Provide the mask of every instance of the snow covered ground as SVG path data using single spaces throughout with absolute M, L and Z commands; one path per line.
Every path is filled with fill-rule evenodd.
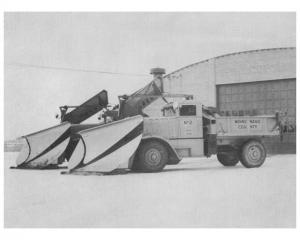
M 239 165 L 235 167 L 226 168 L 220 165 L 215 158 L 185 159 L 177 166 L 168 166 L 162 173 L 131 173 L 119 175 L 99 176 L 60 175 L 61 170 L 23 170 L 9 169 L 9 165 L 13 165 L 17 153 L 5 153 L 5 227 L 12 227 L 295 227 L 296 221 L 296 155 L 277 155 L 269 157 L 261 168 L 253 169 L 247 169 Z

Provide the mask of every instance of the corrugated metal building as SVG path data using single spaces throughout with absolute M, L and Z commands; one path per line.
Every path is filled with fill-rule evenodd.
M 204 105 L 209 106 L 217 107 L 220 114 L 228 116 L 233 115 L 254 115 L 273 114 L 277 111 L 280 111 L 286 115 L 283 142 L 279 142 L 279 140 L 273 140 L 267 143 L 270 152 L 296 152 L 296 48 L 274 48 L 272 49 L 265 49 L 242 52 L 224 55 L 199 62 L 182 68 L 164 76 L 162 87 L 164 92 L 171 93 L 176 93 L 193 94 L 195 99 L 201 101 Z M 160 103 L 157 101 L 149 106 L 147 112 L 159 108 Z

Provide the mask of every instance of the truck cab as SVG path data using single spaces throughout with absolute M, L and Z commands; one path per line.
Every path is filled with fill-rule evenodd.
M 199 102 L 192 100 L 186 100 L 179 103 L 175 102 L 166 104 L 161 110 L 162 112 L 162 117 L 154 117 L 144 118 L 144 136 L 160 136 L 167 140 L 172 146 L 180 157 L 194 157 L 209 156 L 216 151 L 211 147 L 215 145 L 216 137 L 215 118 L 204 110 L 204 106 Z

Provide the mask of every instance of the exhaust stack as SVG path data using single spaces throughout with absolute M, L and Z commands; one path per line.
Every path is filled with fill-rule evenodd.
M 158 68 L 153 68 L 150 70 L 150 74 L 153 75 L 153 81 L 157 84 L 161 91 L 162 92 L 164 92 L 163 85 L 163 76 L 166 72 L 164 68 L 162 68 L 156 67 Z

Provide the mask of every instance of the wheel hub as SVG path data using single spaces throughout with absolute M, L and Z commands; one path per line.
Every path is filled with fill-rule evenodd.
M 146 159 L 148 159 L 148 163 L 152 165 L 158 165 L 160 163 L 161 159 L 161 155 L 159 151 L 155 149 L 149 149 L 146 153 Z
M 259 148 L 260 147 L 255 146 L 251 146 L 249 149 L 248 156 L 250 160 L 256 162 L 260 160 L 261 156 L 261 152 Z

